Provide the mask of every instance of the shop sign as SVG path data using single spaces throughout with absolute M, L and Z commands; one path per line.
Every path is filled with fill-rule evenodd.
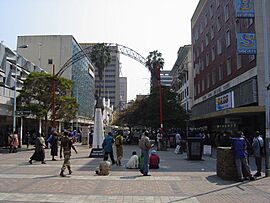
M 217 97 L 216 98 L 216 111 L 224 110 L 225 109 L 234 108 L 234 92 L 232 92 L 234 91 L 230 92 L 221 96 Z
M 237 17 L 240 18 L 253 18 L 255 16 L 254 1 L 255 0 L 235 0 L 236 12 Z
M 225 118 L 225 123 L 228 124 L 242 124 L 242 119 L 240 118 Z
M 254 33 L 237 33 L 237 50 L 238 54 L 245 55 L 252 55 L 257 53 L 256 40 L 256 34 Z

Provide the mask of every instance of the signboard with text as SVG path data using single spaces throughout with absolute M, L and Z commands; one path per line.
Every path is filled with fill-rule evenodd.
M 225 109 L 234 108 L 234 92 L 232 92 L 234 91 L 230 92 L 221 96 L 217 97 L 216 98 L 216 111 L 224 110 Z
M 256 34 L 254 33 L 237 33 L 237 50 L 238 54 L 241 54 L 252 55 L 257 53 L 256 40 Z
M 255 0 L 235 0 L 236 14 L 238 18 L 253 18 L 255 16 L 254 1 Z

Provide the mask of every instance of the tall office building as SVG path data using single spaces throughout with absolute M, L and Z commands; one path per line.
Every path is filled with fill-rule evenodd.
M 170 74 L 170 70 L 161 70 L 160 73 L 160 82 L 162 86 L 170 87 L 172 83 L 172 76 Z
M 265 57 L 265 50 L 269 50 L 269 44 L 265 44 L 263 34 L 265 30 L 269 37 L 269 12 L 266 18 L 267 23 L 263 24 L 263 9 L 270 10 L 269 1 L 207 0 L 200 0 L 191 21 L 192 33 L 192 50 L 194 70 L 194 105 L 192 109 L 192 119 L 197 127 L 205 126 L 211 131 L 238 130 L 243 130 L 249 134 L 258 129 L 264 129 L 264 117 L 265 113 L 264 106 L 266 88 L 264 82 L 264 58 L 270 59 L 269 54 Z
M 63 66 L 66 62 L 80 52 L 83 53 L 82 48 L 72 35 L 38 35 L 34 36 L 19 36 L 17 42 L 17 46 L 20 46 L 22 44 L 27 44 L 29 48 L 18 50 L 18 53 L 32 61 L 37 64 L 48 72 L 52 74 L 52 65 L 50 64 L 50 60 L 55 66 L 55 72 L 57 73 Z M 95 78 L 94 73 L 94 68 L 87 56 L 78 61 L 75 61 L 65 70 L 61 76 L 71 80 L 74 82 L 73 91 L 73 96 L 76 97 L 79 105 L 79 109 L 77 118 L 75 122 L 81 124 L 91 124 L 94 113 L 94 93 L 95 95 L 94 86 L 94 82 Z
M 124 110 L 126 108 L 127 102 L 127 77 L 121 77 L 119 78 L 120 90 L 120 110 Z
M 104 73 L 103 71 L 104 76 L 102 81 L 99 80 L 97 68 L 95 71 L 95 88 L 97 93 L 99 89 L 99 87 L 101 87 L 101 97 L 103 98 L 110 99 L 111 106 L 112 104 L 114 108 L 115 109 L 119 109 L 120 103 L 119 77 L 120 67 L 120 55 L 118 51 L 118 47 L 116 46 L 110 46 L 111 62 L 108 66 L 104 68 Z M 83 49 L 90 49 L 96 43 L 80 43 L 81 47 L 83 47 Z

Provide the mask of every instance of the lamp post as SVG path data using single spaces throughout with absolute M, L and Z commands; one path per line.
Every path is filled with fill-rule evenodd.
M 17 87 L 17 67 L 18 55 L 16 52 L 15 67 L 15 73 L 14 88 L 14 93 L 13 108 L 13 134 L 16 130 L 16 99 L 17 93 L 16 95 Z M 26 48 L 29 46 L 27 45 L 22 45 L 17 48 Z
M 18 58 L 18 53 L 16 53 L 15 64 L 15 72 L 14 87 L 14 91 L 13 106 L 13 134 L 16 130 L 16 107 L 17 103 L 16 99 L 17 93 L 17 68 L 18 64 L 17 66 Z M 20 138 L 19 140 L 20 142 L 20 146 L 22 146 L 22 134 L 20 134 Z M 27 45 L 22 45 L 17 48 L 26 48 L 29 46 Z

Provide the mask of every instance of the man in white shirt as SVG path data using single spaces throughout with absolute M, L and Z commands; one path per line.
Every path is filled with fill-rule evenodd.
M 126 168 L 131 169 L 137 169 L 138 167 L 138 157 L 136 153 L 136 151 L 133 151 L 132 155 L 127 164 L 126 163 Z

